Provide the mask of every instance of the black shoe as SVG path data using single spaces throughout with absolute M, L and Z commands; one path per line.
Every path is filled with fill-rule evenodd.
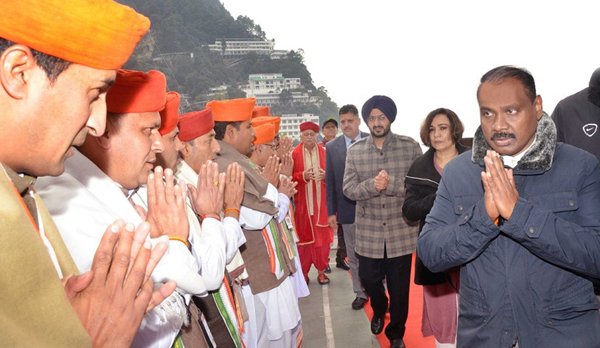
M 395 339 L 390 341 L 390 348 L 406 348 L 406 347 L 402 339 Z
M 350 266 L 349 265 L 346 261 L 347 260 L 341 260 L 336 263 L 336 267 L 342 269 L 346 271 L 348 271 L 350 270 Z
M 324 271 L 324 273 L 330 274 L 331 273 L 331 269 L 329 265 L 328 265 Z
M 385 321 L 384 320 L 385 316 L 379 317 L 379 318 L 374 315 L 371 321 L 371 332 L 375 335 L 376 335 L 380 334 L 383 330 L 384 325 Z
M 356 297 L 354 301 L 352 303 L 352 308 L 355 310 L 359 310 L 363 308 L 364 307 L 368 300 L 360 297 Z

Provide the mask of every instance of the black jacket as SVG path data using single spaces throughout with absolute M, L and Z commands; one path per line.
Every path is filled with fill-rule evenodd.
M 425 223 L 425 218 L 433 206 L 436 197 L 436 193 L 441 177 L 433 163 L 435 149 L 431 146 L 427 152 L 415 160 L 408 172 L 405 181 L 405 199 L 402 208 L 403 215 L 408 219 L 412 221 L 419 221 L 419 234 Z M 424 285 L 432 285 L 444 283 L 446 280 L 445 272 L 435 273 L 428 270 L 417 255 L 415 265 L 415 284 Z M 468 148 L 458 143 L 456 145 L 459 154 L 468 150 Z

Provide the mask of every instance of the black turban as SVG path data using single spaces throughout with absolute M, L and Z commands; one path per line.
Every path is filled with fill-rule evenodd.
M 375 109 L 379 109 L 387 118 L 392 124 L 396 118 L 397 110 L 396 105 L 392 99 L 386 96 L 377 95 L 372 97 L 366 101 L 362 108 L 362 115 L 365 123 L 368 123 L 368 119 L 372 110 Z

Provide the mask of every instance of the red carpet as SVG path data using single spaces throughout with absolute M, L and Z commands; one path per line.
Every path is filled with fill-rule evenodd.
M 421 331 L 422 309 L 423 301 L 422 286 L 415 285 L 413 281 L 414 277 L 414 269 L 415 259 L 413 253 L 413 259 L 411 273 L 411 281 L 409 299 L 409 309 L 405 335 L 403 340 L 408 348 L 435 348 L 435 341 L 433 336 L 425 338 L 422 335 Z M 389 348 L 390 344 L 384 332 L 376 336 L 382 348 Z M 373 317 L 373 311 L 368 301 L 364 308 L 369 320 Z M 386 316 L 386 326 L 389 322 L 389 312 Z

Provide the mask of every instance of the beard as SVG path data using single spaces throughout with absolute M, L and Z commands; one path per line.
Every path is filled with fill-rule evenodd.
M 375 133 L 373 129 L 370 129 L 371 136 L 374 138 L 383 138 L 387 136 L 391 129 L 391 124 L 386 128 L 381 127 L 379 128 L 383 128 L 383 133 L 381 134 L 380 135 Z

